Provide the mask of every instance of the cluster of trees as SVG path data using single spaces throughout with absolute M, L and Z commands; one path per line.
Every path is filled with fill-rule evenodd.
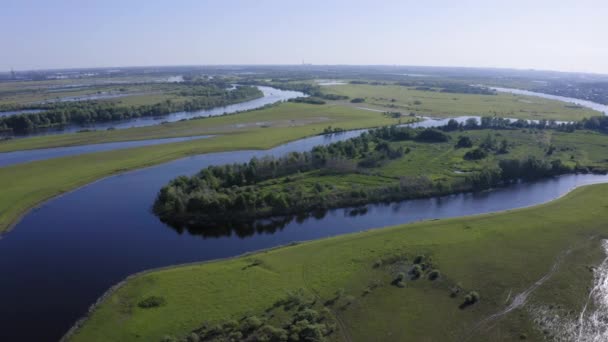
M 564 174 L 571 173 L 576 171 L 587 172 L 587 170 L 577 170 L 565 164 L 559 159 L 555 159 L 551 161 L 540 159 L 534 156 L 529 156 L 522 159 L 504 159 L 499 161 L 498 166 L 494 167 L 486 167 L 480 171 L 467 176 L 465 181 L 471 186 L 472 190 L 480 190 L 487 189 L 510 183 L 519 180 L 532 180 Z
M 471 160 L 478 160 L 486 158 L 490 153 L 501 154 L 505 154 L 509 152 L 509 142 L 505 139 L 501 140 L 499 144 L 496 139 L 491 134 L 487 134 L 485 138 L 480 143 L 479 147 L 465 153 L 464 159 Z M 456 147 L 472 147 L 472 141 L 467 137 L 460 137 Z
M 469 118 L 463 122 L 459 122 L 454 119 L 450 119 L 447 124 L 439 128 L 440 129 L 447 132 L 461 130 L 486 129 L 552 129 L 565 132 L 573 132 L 578 130 L 584 129 L 608 133 L 608 116 L 596 116 L 582 119 L 581 121 L 569 122 L 558 122 L 554 120 L 545 120 L 531 121 L 522 119 L 514 120 L 510 120 L 505 118 L 485 116 L 479 119 L 475 118 Z
M 277 342 L 300 341 L 318 342 L 326 341 L 336 328 L 329 309 L 315 310 L 314 302 L 304 297 L 301 291 L 288 294 L 287 299 L 279 301 L 266 311 L 271 313 L 275 310 L 281 310 L 280 316 L 286 316 L 277 323 L 276 319 L 271 321 L 270 317 L 253 315 L 244 317 L 238 320 L 231 320 L 216 324 L 206 324 L 195 330 L 184 341 L 260 341 Z M 166 341 L 178 341 L 167 336 Z
M 327 100 L 345 100 L 349 99 L 349 96 L 333 94 L 318 94 L 314 96 L 319 96 L 324 99 Z
M 115 121 L 148 116 L 160 116 L 179 111 L 193 111 L 212 108 L 240 102 L 259 97 L 263 95 L 256 87 L 240 86 L 233 90 L 229 90 L 212 85 L 193 85 L 185 84 L 181 92 L 185 92 L 188 99 L 182 102 L 176 102 L 169 100 L 152 105 L 147 105 L 128 107 L 118 105 L 112 102 L 99 101 L 66 102 L 50 103 L 45 105 L 47 110 L 43 112 L 10 116 L 0 118 L 0 132 L 6 132 L 14 134 L 24 134 L 41 128 L 58 127 L 69 125 L 85 125 L 93 123 Z
M 326 104 L 326 102 L 316 97 L 298 97 L 296 98 L 291 99 L 287 100 L 290 102 L 301 103 L 313 104 L 318 105 L 322 105 Z

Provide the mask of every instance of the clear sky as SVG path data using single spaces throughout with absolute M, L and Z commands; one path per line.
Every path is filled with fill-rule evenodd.
M 317 64 L 377 64 L 443 66 L 504 67 L 608 73 L 608 0 L 382 0 L 364 1 L 300 0 L 170 0 L 0 0 L 0 71 L 49 68 L 167 65 L 242 64 L 298 64 L 302 62 Z

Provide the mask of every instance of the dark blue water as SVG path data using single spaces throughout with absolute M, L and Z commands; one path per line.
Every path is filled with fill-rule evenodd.
M 147 146 L 202 139 L 212 137 L 210 136 L 196 136 L 192 137 L 184 137 L 133 141 L 108 143 L 85 145 L 53 148 L 29 150 L 0 153 L 0 167 L 35 161 L 89 153 L 108 151 Z
M 237 227 L 203 235 L 199 232 L 179 232 L 163 224 L 152 214 L 150 209 L 159 188 L 178 175 L 190 175 L 209 165 L 248 161 L 253 156 L 282 155 L 290 151 L 308 151 L 314 146 L 351 138 L 362 132 L 356 131 L 328 136 L 317 136 L 290 143 L 267 151 L 241 151 L 201 155 L 107 178 L 55 199 L 32 211 L 0 240 L 0 272 L 3 276 L 0 286 L 0 341 L 51 341 L 59 339 L 79 317 L 85 314 L 89 306 L 110 287 L 132 273 L 155 267 L 234 256 L 247 252 L 303 240 L 315 239 L 379 227 L 427 219 L 451 217 L 502 210 L 546 202 L 581 184 L 608 181 L 608 176 L 578 175 L 566 176 L 534 183 L 522 184 L 482 194 L 464 194 L 432 199 L 406 201 L 389 205 L 369 205 L 365 214 L 353 216 L 350 209 L 337 209 L 315 217 L 306 217 L 250 227 Z

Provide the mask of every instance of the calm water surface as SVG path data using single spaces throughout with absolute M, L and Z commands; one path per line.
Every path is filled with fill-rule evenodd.
M 64 147 L 28 150 L 0 153 L 0 167 L 35 161 L 62 157 L 90 153 L 108 151 L 147 146 L 202 139 L 212 137 L 210 136 L 196 136 L 192 137 L 184 137 L 133 141 L 96 144 Z
M 291 151 L 308 151 L 314 146 L 347 139 L 359 135 L 362 130 L 327 136 L 318 136 L 300 140 L 266 151 L 241 151 L 209 154 L 192 157 L 149 168 L 110 177 L 50 201 L 30 213 L 0 240 L 0 274 L 5 275 L 0 283 L 0 322 L 0 341 L 26 340 L 49 341 L 57 340 L 87 309 L 108 288 L 132 273 L 155 267 L 227 257 L 296 241 L 314 239 L 391 225 L 427 219 L 451 217 L 509 209 L 548 201 L 581 184 L 608 181 L 608 176 L 577 175 L 560 177 L 535 183 L 521 184 L 491 192 L 476 194 L 464 194 L 432 199 L 405 201 L 388 205 L 369 205 L 365 214 L 353 216 L 351 210 L 343 209 L 332 210 L 321 216 L 287 220 L 278 225 L 258 226 L 254 228 L 221 231 L 213 236 L 204 236 L 197 233 L 179 232 L 158 221 L 150 209 L 159 188 L 178 175 L 190 175 L 209 165 L 248 161 L 252 157 L 270 155 L 279 156 Z

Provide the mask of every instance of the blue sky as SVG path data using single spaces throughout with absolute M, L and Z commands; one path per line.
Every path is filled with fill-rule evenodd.
M 227 0 L 223 1 L 187 0 L 158 1 L 150 0 L 79 0 L 2 0 L 0 11 L 0 71 L 48 68 L 150 65 L 251 64 L 297 64 L 303 61 L 315 64 L 371 64 L 506 67 L 608 73 L 608 45 L 605 40 L 608 29 L 608 0 L 516 0 L 506 1 L 481 0 L 323 1 Z

